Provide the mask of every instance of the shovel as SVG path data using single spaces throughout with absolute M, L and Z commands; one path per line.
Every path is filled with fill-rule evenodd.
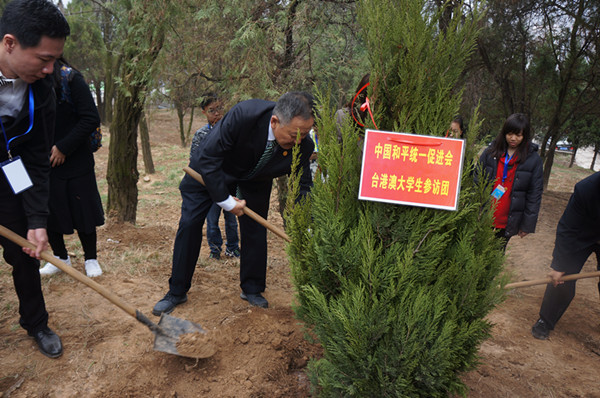
M 138 310 L 123 301 L 116 295 L 88 277 L 53 256 L 48 250 L 41 252 L 41 257 L 75 279 L 91 288 L 146 326 L 155 334 L 154 350 L 176 355 L 194 358 L 208 358 L 216 352 L 214 345 L 207 341 L 206 332 L 200 325 L 162 313 L 158 326 Z M 0 234 L 20 246 L 35 249 L 35 245 L 0 224 Z
M 537 285 L 553 283 L 551 277 L 546 277 L 548 278 L 527 281 L 512 283 L 505 285 L 504 288 L 508 290 L 509 289 L 517 288 L 526 287 Z M 593 271 L 595 272 L 590 272 L 575 274 L 566 275 L 561 278 L 562 281 L 567 281 L 581 279 L 585 278 L 600 277 L 600 271 Z
M 247 207 L 244 207 L 243 212 L 255 221 L 257 222 L 274 233 L 288 242 L 291 242 L 291 240 L 285 232 L 274 225 L 258 214 Z M 202 176 L 197 172 L 191 168 L 186 166 L 182 169 L 193 178 L 203 185 L 205 186 Z

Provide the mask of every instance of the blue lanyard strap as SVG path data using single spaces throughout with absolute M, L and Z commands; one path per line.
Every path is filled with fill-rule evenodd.
M 24 133 L 14 137 L 9 140 L 7 137 L 3 123 L 2 123 L 0 119 L 0 124 L 4 137 L 6 144 L 6 148 L 8 155 L 9 159 L 13 159 L 10 152 L 10 143 L 15 139 L 27 134 L 32 130 L 34 121 L 34 99 L 31 85 L 28 85 L 29 97 L 29 119 L 30 123 L 28 129 Z
M 507 177 L 508 165 L 514 154 L 512 156 L 508 156 L 508 154 L 506 151 L 505 155 L 504 166 L 503 171 L 502 184 L 504 184 L 504 182 Z

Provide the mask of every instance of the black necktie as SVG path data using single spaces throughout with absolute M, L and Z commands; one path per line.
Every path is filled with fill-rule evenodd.
M 265 166 L 272 157 L 278 145 L 275 140 L 272 141 L 268 141 L 264 151 L 259 160 L 253 169 L 245 177 L 245 179 L 250 179 L 254 177 L 257 173 L 259 171 Z M 239 199 L 243 199 L 240 188 L 238 185 L 236 192 L 236 197 Z
M 272 157 L 275 151 L 277 145 L 276 141 L 268 141 L 264 151 L 259 160 L 253 169 L 246 177 L 246 179 L 250 179 L 256 175 L 258 171 L 260 171 L 268 162 Z

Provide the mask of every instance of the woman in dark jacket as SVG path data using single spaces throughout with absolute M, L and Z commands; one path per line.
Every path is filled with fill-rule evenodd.
M 48 221 L 48 239 L 55 256 L 71 266 L 63 235 L 77 231 L 84 252 L 86 273 L 88 277 L 95 277 L 103 274 L 97 259 L 96 227 L 104 224 L 104 215 L 101 200 L 96 181 L 94 168 L 95 164 L 90 142 L 90 136 L 100 124 L 100 118 L 89 88 L 82 75 L 63 60 L 55 62 L 54 71 L 55 90 L 57 95 L 57 110 L 54 142 L 51 149 L 50 198 L 49 202 L 50 214 Z M 49 275 L 60 271 L 53 265 L 48 263 L 39 271 L 43 275 Z
M 484 151 L 479 160 L 484 176 L 493 182 L 493 188 L 494 224 L 498 230 L 497 236 L 504 240 L 504 249 L 511 237 L 518 234 L 521 238 L 535 231 L 543 190 L 543 172 L 542 161 L 537 152 L 538 146 L 532 142 L 531 130 L 528 118 L 523 114 L 517 113 L 508 117 L 497 137 L 488 148 Z

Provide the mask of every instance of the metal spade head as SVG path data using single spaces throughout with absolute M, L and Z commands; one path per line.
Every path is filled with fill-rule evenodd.
M 154 331 L 155 335 L 154 350 L 192 358 L 208 358 L 215 354 L 216 350 L 215 346 L 207 332 L 198 324 L 171 316 L 167 314 L 163 313 L 157 327 Z

